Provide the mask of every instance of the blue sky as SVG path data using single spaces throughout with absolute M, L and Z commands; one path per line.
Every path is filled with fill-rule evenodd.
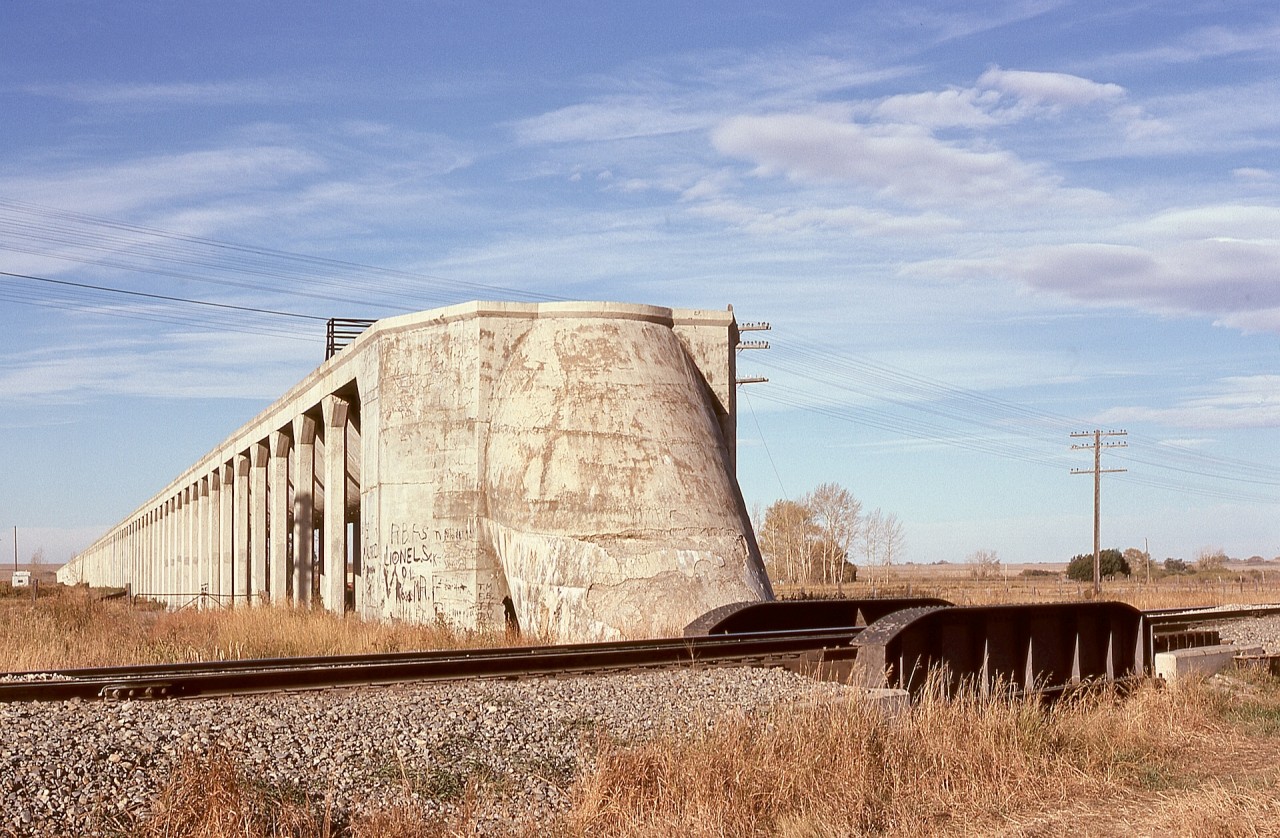
M 1121 2 L 899 3 L 73 3 L 6 4 L 0 34 L 0 523 L 18 526 L 22 558 L 38 545 L 60 562 L 137 506 L 320 362 L 327 316 L 377 317 L 472 299 L 599 299 L 736 310 L 740 320 L 769 320 L 771 350 L 742 353 L 739 372 L 771 379 L 742 389 L 738 476 L 751 507 L 835 481 L 904 522 L 907 561 L 959 560 L 982 548 L 1009 562 L 1063 560 L 1092 548 L 1092 490 L 1090 453 L 1070 450 L 1072 431 L 1125 428 L 1129 448 L 1106 453 L 1103 493 L 1103 546 L 1149 546 L 1157 559 L 1221 547 L 1234 556 L 1279 556 L 1280 294 L 1280 11 L 1268 2 Z M 200 307 L 137 294 L 184 298 L 300 316 Z

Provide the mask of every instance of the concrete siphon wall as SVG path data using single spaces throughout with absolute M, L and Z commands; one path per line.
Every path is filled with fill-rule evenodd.
M 447 622 L 464 630 L 498 626 L 513 616 L 522 629 L 572 641 L 677 632 L 693 618 L 722 604 L 773 597 L 735 479 L 735 352 L 738 336 L 732 313 L 606 303 L 472 303 L 380 321 L 60 571 L 60 581 L 123 585 L 178 607 L 188 602 L 313 602 L 333 610 L 352 609 L 367 617 Z

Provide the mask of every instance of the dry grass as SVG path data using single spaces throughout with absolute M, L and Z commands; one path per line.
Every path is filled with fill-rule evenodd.
M 910 710 L 893 717 L 858 698 L 784 707 L 758 717 L 738 716 L 721 719 L 693 738 L 672 737 L 639 744 L 597 742 L 596 767 L 574 781 L 568 813 L 512 832 L 581 838 L 636 837 L 1006 835 L 1276 835 L 1280 820 L 1280 683 L 1256 675 L 1229 691 L 1197 681 L 1176 689 L 1143 688 L 1125 697 L 1103 692 L 1048 708 L 1030 701 L 970 696 L 948 701 L 931 694 Z M 476 835 L 480 824 L 473 815 L 483 789 L 471 789 L 459 815 L 427 821 L 406 797 L 348 823 L 332 817 L 325 800 L 298 801 L 246 781 L 230 756 L 220 753 L 187 758 L 150 814 L 136 825 L 138 836 L 383 836 Z
M 102 601 L 84 588 L 62 589 L 33 603 L 27 599 L 0 600 L 0 671 L 11 671 L 169 662 L 366 653 L 511 645 L 521 642 L 501 632 L 459 632 L 442 624 L 422 625 L 366 621 L 353 617 L 341 617 L 318 610 L 282 606 L 166 612 L 144 607 L 131 607 L 124 599 Z M 535 637 L 522 642 L 540 642 Z
M 843 596 L 849 598 L 930 596 L 944 598 L 958 605 L 984 605 L 1035 602 L 1057 602 L 1080 601 L 1091 598 L 1090 584 L 1045 577 L 1021 577 L 981 580 L 968 578 L 952 567 L 940 571 L 928 566 L 906 570 L 895 568 L 887 572 L 877 568 L 873 578 L 844 586 Z M 1124 580 L 1104 582 L 1101 599 L 1125 602 L 1141 609 L 1280 602 L 1280 575 L 1269 574 L 1261 579 L 1225 575 L 1216 577 L 1196 576 L 1169 577 L 1150 583 Z M 781 598 L 836 597 L 835 586 L 779 586 L 775 590 Z
M 889 836 L 998 834 L 1085 835 L 1260 835 L 1280 832 L 1280 740 L 1274 727 L 1264 736 L 1245 734 L 1250 719 L 1263 718 L 1280 725 L 1280 687 L 1271 681 L 1242 699 L 1198 683 L 1177 691 L 1145 688 L 1123 698 L 1108 694 L 1085 697 L 1048 710 L 1030 702 L 969 696 L 952 702 L 929 696 L 907 714 L 891 719 L 859 700 L 780 710 L 765 719 L 727 720 L 694 741 L 604 747 L 596 771 L 577 784 L 574 809 L 558 827 L 562 834 L 576 836 Z M 1257 772 L 1243 773 L 1239 756 L 1245 743 L 1258 753 Z M 1117 819 L 1117 811 L 1139 802 L 1130 819 Z
M 246 779 L 236 762 L 225 751 L 216 751 L 206 754 L 189 756 L 177 766 L 145 819 L 133 824 L 132 834 L 140 838 L 173 838 L 177 836 L 192 836 L 196 838 L 226 838 L 230 836 L 296 836 L 300 838 L 332 834 L 333 822 L 304 801 L 267 789 Z
M 1140 788 L 1148 777 L 1169 767 L 1187 743 L 1215 728 L 1200 693 L 1145 690 L 1121 702 L 1108 694 L 1067 704 L 1051 712 L 1031 702 L 971 696 L 951 701 L 933 695 L 899 718 L 887 718 L 875 707 L 857 700 L 779 711 L 765 719 L 727 721 L 697 740 L 603 749 L 597 772 L 582 781 L 566 831 L 572 835 L 687 836 L 986 834 L 1019 813 L 1063 806 L 1076 799 L 1108 794 L 1118 788 Z
M 699 836 L 1018 835 L 1280 835 L 1280 682 L 1251 674 L 1229 684 L 1193 682 L 1175 689 L 1144 688 L 1126 696 L 1103 693 L 1068 701 L 1051 710 L 1031 702 L 972 696 L 946 701 L 933 694 L 895 718 L 856 698 L 781 708 L 765 715 L 721 718 L 694 738 L 666 738 L 646 743 L 596 742 L 595 767 L 572 781 L 570 811 L 522 832 L 578 838 L 617 836 Z M 287 607 L 168 613 L 132 609 L 122 601 L 98 602 L 82 590 L 32 602 L 0 599 L 0 668 L 12 670 L 113 663 L 334 653 L 506 644 L 506 636 L 457 634 L 434 627 L 380 624 Z M 347 822 L 325 798 L 261 786 L 225 751 L 185 757 L 150 811 L 126 829 L 137 836 L 353 836 L 477 835 L 476 811 L 502 784 L 467 788 L 458 814 L 449 820 L 424 820 L 408 794 Z

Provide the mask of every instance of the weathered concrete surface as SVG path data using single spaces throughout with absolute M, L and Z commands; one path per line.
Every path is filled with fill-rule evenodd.
M 517 304 L 473 303 L 380 321 L 63 569 L 62 580 L 131 585 L 177 606 L 199 588 L 232 601 L 310 601 L 337 610 L 343 587 L 351 586 L 354 610 L 371 617 L 447 622 L 468 629 L 501 623 L 510 611 L 525 630 L 551 633 L 566 640 L 673 632 L 712 607 L 772 596 L 734 475 L 736 325 L 731 312 L 682 310 L 608 303 Z
M 1260 655 L 1265 650 L 1260 646 L 1236 646 L 1228 644 L 1184 649 L 1159 653 L 1154 656 L 1154 669 L 1156 675 L 1171 683 L 1182 677 L 1193 675 L 1206 676 L 1216 674 L 1232 662 L 1237 655 Z
M 651 322 L 595 320 L 572 323 L 542 320 L 519 332 L 502 354 L 504 362 L 492 385 L 484 461 L 483 532 L 503 571 L 523 627 L 560 636 L 612 638 L 626 630 L 678 634 L 684 615 L 697 616 L 730 592 L 744 590 L 755 600 L 768 597 L 768 589 L 755 563 L 727 450 L 698 370 L 671 329 Z

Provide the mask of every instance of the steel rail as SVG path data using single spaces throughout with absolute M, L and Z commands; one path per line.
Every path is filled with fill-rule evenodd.
M 1162 628 L 1172 625 L 1192 625 L 1222 621 L 1269 616 L 1280 614 L 1280 604 L 1261 604 L 1226 607 L 1212 606 L 1186 609 L 1155 609 L 1142 612 L 1149 626 Z
M 0 684 L 0 702 L 217 696 L 424 681 L 525 677 L 698 664 L 707 665 L 796 663 L 804 653 L 848 646 L 861 629 L 856 626 L 798 632 L 768 632 L 707 637 L 552 646 L 311 658 L 286 658 L 16 673 Z

